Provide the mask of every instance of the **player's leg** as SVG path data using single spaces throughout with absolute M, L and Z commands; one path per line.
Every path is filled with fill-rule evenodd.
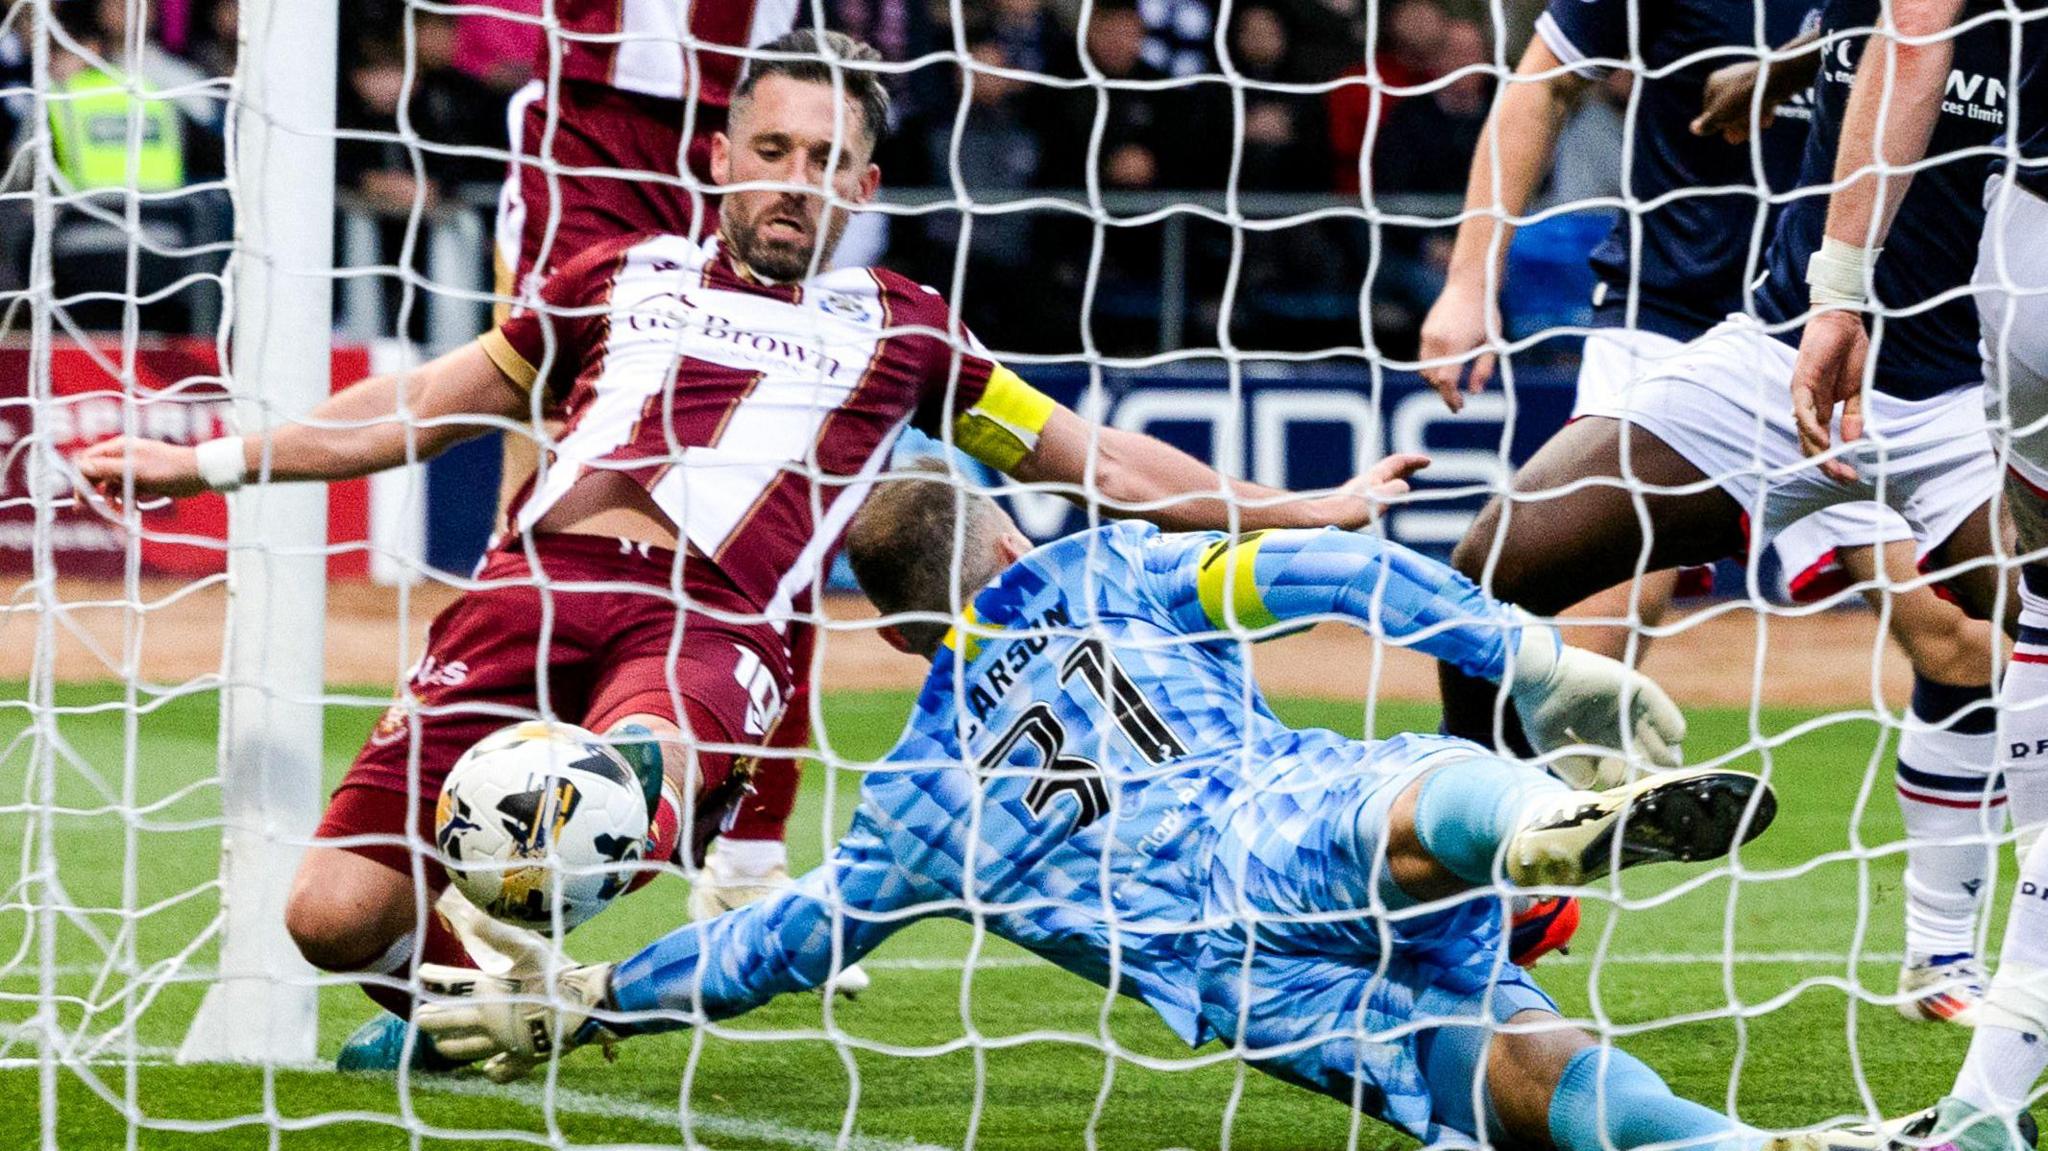
M 2017 643 L 2002 685 L 2000 739 L 2014 822 L 2033 840 L 2022 859 L 2000 957 L 1953 1093 L 1940 1104 L 1937 1136 L 1969 1151 L 2003 1150 L 2020 1142 L 2013 1123 L 2048 1064 L 2048 841 L 2034 833 L 2048 810 L 2048 785 L 2036 748 L 2048 748 L 2048 563 L 2035 559 L 2022 564 Z M 1990 209 L 1975 282 L 1987 353 L 1988 410 L 2009 451 L 2005 491 L 2021 554 L 2036 557 L 2048 546 L 2048 362 L 2048 296 L 2041 293 L 2044 262 L 2036 259 L 2048 237 L 2048 203 L 1993 178 L 1986 193 Z M 2036 290 L 2013 294 L 2014 284 Z
M 1646 572 L 1640 577 L 1591 596 L 1559 615 L 1567 624 L 1567 635 L 1572 644 L 1624 662 L 1643 660 L 1649 648 L 1652 638 L 1638 629 L 1658 626 L 1669 611 L 1678 591 L 1683 573 L 1679 568 Z M 1592 621 L 1623 621 L 1597 624 Z
M 691 911 L 694 918 L 705 919 L 773 894 L 789 884 L 786 844 L 787 824 L 793 810 L 801 777 L 798 753 L 810 745 L 811 686 L 818 630 L 806 622 L 792 621 L 788 634 L 793 689 L 782 716 L 765 741 L 770 753 L 762 757 L 754 772 L 751 786 L 729 828 L 721 832 L 691 893 Z
M 765 625 L 730 625 L 688 612 L 681 616 L 641 595 L 614 651 L 608 654 L 594 689 L 588 723 L 624 747 L 638 737 L 636 730 L 651 733 L 662 752 L 665 773 L 680 804 L 680 833 L 671 851 L 647 857 L 658 864 L 676 864 L 702 875 L 714 837 L 727 828 L 748 796 L 757 758 L 780 718 L 791 683 L 779 649 L 780 637 Z M 837 993 L 853 996 L 869 986 L 869 976 L 855 964 L 835 972 L 830 984 Z M 683 632 L 675 657 L 669 657 L 670 638 L 678 626 Z
M 1645 572 L 1709 562 L 1743 550 L 1742 507 L 1724 491 L 1705 483 L 1705 473 L 1648 430 L 1605 417 L 1587 417 L 1565 426 L 1517 473 L 1511 494 L 1491 501 L 1453 551 L 1453 565 L 1497 596 L 1539 615 L 1550 615 Z M 1498 686 L 1464 676 L 1446 666 L 1439 669 L 1446 732 L 1494 745 L 1496 719 L 1518 739 L 1511 710 L 1501 706 Z
M 1236 1038 L 1255 1069 L 1348 1103 L 1430 1145 L 1484 1145 L 1582 1151 L 1624 1151 L 1641 1146 L 1682 1144 L 1711 1151 L 1758 1151 L 1766 1137 L 1710 1108 L 1675 1096 L 1655 1072 L 1622 1050 L 1597 1046 L 1591 1036 L 1560 1019 L 1554 1004 L 1519 968 L 1498 966 L 1498 936 L 1482 933 L 1465 940 L 1437 940 L 1424 958 L 1398 951 L 1375 962 L 1267 952 L 1216 965 L 1217 976 L 1204 989 L 1204 1018 L 1227 1039 Z
M 1975 943 L 1977 916 L 2005 820 L 2006 793 L 1997 771 L 1996 713 L 1992 697 L 1992 638 L 1989 624 L 1970 618 L 1927 586 L 1910 586 L 1919 574 L 1910 537 L 1875 547 L 1842 548 L 1840 555 L 1846 579 L 1865 586 L 1873 607 L 1885 611 L 1889 632 L 1911 661 L 1915 678 L 1909 716 L 1898 742 L 1895 789 L 1906 833 L 1906 957 L 1900 975 L 1901 1013 L 1912 1019 L 1970 1024 L 1985 983 Z M 1903 590 L 1888 592 L 1877 586 L 1881 561 L 1884 581 Z
M 1684 348 L 1680 341 L 1652 332 L 1627 329 L 1597 329 L 1585 338 L 1576 386 L 1573 419 L 1625 399 L 1633 384 Z M 1561 614 L 1573 620 L 1638 620 L 1645 626 L 1656 626 L 1668 611 L 1682 579 L 1679 570 L 1645 572 L 1642 576 L 1591 596 Z M 1579 626 L 1570 631 L 1572 643 L 1618 660 L 1627 660 L 1633 629 L 1627 626 Z M 1633 633 L 1636 660 L 1647 652 L 1649 637 Z

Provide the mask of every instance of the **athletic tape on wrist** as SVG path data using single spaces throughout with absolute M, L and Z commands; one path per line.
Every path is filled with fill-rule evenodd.
M 202 443 L 195 450 L 195 460 L 200 476 L 210 490 L 229 493 L 242 486 L 247 471 L 244 440 L 241 436 L 231 436 Z
M 1810 257 L 1806 273 L 1810 302 L 1817 307 L 1863 309 L 1868 301 L 1866 285 L 1882 250 L 1849 244 L 1831 237 L 1823 237 L 1821 247 Z

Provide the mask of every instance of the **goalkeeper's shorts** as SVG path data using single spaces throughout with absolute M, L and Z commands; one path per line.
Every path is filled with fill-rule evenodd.
M 1203 881 L 1206 921 L 1257 926 L 1212 930 L 1204 942 L 1199 981 L 1204 1032 L 1229 1042 L 1239 1038 L 1256 1069 L 1332 1096 L 1432 1144 L 1473 1134 L 1472 1073 L 1490 1031 L 1520 1012 L 1557 1010 L 1525 970 L 1510 962 L 1504 927 L 1505 891 L 1480 887 L 1459 900 L 1423 906 L 1399 890 L 1386 870 L 1386 838 L 1393 804 L 1408 787 L 1434 768 L 1491 752 L 1462 739 L 1409 733 L 1381 741 L 1349 741 L 1324 732 L 1298 732 L 1295 750 L 1263 764 L 1259 784 L 1218 831 Z
M 446 608 L 431 625 L 426 652 L 409 674 L 405 691 L 380 720 L 331 800 L 318 837 L 377 836 L 345 848 L 408 873 L 416 852 L 433 843 L 433 812 L 444 778 L 462 753 L 489 734 L 523 718 L 543 716 L 602 732 L 629 716 L 645 714 L 677 723 L 691 742 L 699 779 L 687 839 L 697 859 L 742 797 L 756 749 L 764 743 L 791 691 L 789 657 L 781 636 L 767 623 L 734 622 L 757 611 L 708 560 L 690 556 L 682 567 L 683 608 L 670 587 L 675 553 L 606 537 L 548 534 L 532 539 L 540 570 L 533 572 L 518 540 L 488 555 L 476 578 L 482 585 Z M 440 886 L 441 868 L 426 868 L 430 883 Z M 405 814 L 413 812 L 410 841 Z

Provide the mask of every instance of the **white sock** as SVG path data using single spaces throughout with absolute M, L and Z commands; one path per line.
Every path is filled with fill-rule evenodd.
M 1899 740 L 1896 777 L 1897 795 L 1907 837 L 1905 940 L 1912 962 L 1976 951 L 1976 913 L 1993 866 L 1997 840 L 2005 825 L 2006 794 L 1995 774 L 1998 740 L 1990 686 L 1956 687 L 1916 679 L 1910 723 Z
M 361 970 L 371 973 L 385 975 L 399 975 L 408 972 L 416 941 L 416 932 L 406 932 L 395 940 L 382 954 L 365 965 Z
M 2048 840 L 2042 840 L 2022 860 L 1997 971 L 1992 980 L 1954 1094 L 1979 1109 L 2010 1112 L 2026 1099 L 2048 1065 L 2048 1016 Z
M 1952 1094 L 1981 1111 L 2009 1113 L 2026 1104 L 2034 1084 L 2048 1066 L 2048 1040 L 2038 1034 L 1980 1022 L 1976 1028 Z
M 2022 860 L 2048 821 L 2048 598 L 2034 592 L 2033 585 L 2048 583 L 2035 564 L 2023 565 L 2020 630 L 2001 688 L 1999 764 L 2010 796 L 2011 821 L 2017 833 L 2018 852 Z
M 764 877 L 778 868 L 787 868 L 787 851 L 785 843 L 778 840 L 736 839 L 720 838 L 715 845 L 713 854 L 717 862 L 717 871 L 721 881 L 744 881 Z

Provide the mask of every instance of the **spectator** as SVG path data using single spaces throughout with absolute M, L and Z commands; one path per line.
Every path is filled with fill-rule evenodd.
M 1063 27 L 1048 9 L 1045 0 L 992 0 L 982 36 L 993 42 L 1012 68 L 1058 78 L 1073 78 L 1081 75 L 1074 34 Z
M 1431 92 L 1403 101 L 1387 115 L 1374 152 L 1374 186 L 1379 191 L 1459 194 L 1465 187 L 1467 171 L 1489 110 L 1494 83 L 1484 32 L 1475 21 L 1452 20 L 1445 42 L 1440 74 L 1449 78 Z
M 932 132 L 945 132 L 945 125 L 938 122 L 953 113 L 946 100 L 954 65 L 950 61 L 883 75 L 892 97 L 890 127 L 874 157 L 894 185 L 928 184 L 944 178 L 945 168 L 929 168 L 925 141 Z M 939 29 L 925 0 L 830 0 L 825 4 L 827 28 L 845 33 L 876 47 L 886 62 L 907 63 L 932 55 L 941 47 Z M 803 5 L 800 23 L 809 20 L 809 5 Z
M 1450 19 L 1437 0 L 1400 0 L 1385 11 L 1377 45 L 1369 45 L 1376 83 L 1362 65 L 1344 73 L 1347 82 L 1332 90 L 1327 99 L 1334 186 L 1339 192 L 1359 193 L 1361 161 L 1369 134 L 1406 97 L 1404 92 L 1386 89 L 1412 89 L 1443 76 L 1442 62 L 1450 35 Z
M 1372 174 L 1374 193 L 1434 193 L 1457 197 L 1463 190 L 1470 162 L 1489 110 L 1494 81 L 1484 32 L 1476 22 L 1458 19 L 1449 25 L 1440 64 L 1446 80 L 1432 90 L 1403 101 L 1387 115 L 1376 144 Z M 1384 258 L 1376 281 L 1370 286 L 1382 348 L 1394 355 L 1409 356 L 1422 315 L 1441 290 L 1454 230 L 1446 226 L 1427 229 L 1384 228 L 1381 241 Z
M 502 149 L 506 146 L 502 100 L 485 85 L 453 67 L 456 33 L 453 20 L 439 13 L 415 12 L 416 69 L 408 89 L 403 47 L 387 33 L 366 34 L 355 46 L 336 120 L 343 128 L 376 134 L 373 138 L 345 138 L 337 145 L 337 179 L 384 213 L 403 216 L 411 212 L 416 201 L 431 209 L 456 183 L 492 181 L 502 176 L 501 160 L 450 154 L 440 148 L 466 146 Z M 417 146 L 427 181 L 422 185 L 415 174 L 413 151 Z M 401 102 L 413 136 L 407 138 L 399 132 Z
M 218 134 L 226 112 L 224 92 L 205 88 L 209 77 L 196 66 L 166 49 L 148 28 L 153 6 L 144 0 L 139 9 L 145 26 L 137 32 L 129 24 L 129 4 L 134 0 L 96 0 L 88 33 L 100 57 L 116 72 L 135 79 L 149 89 L 175 101 L 181 113 L 195 125 Z
M 1283 92 L 1256 86 L 1258 82 L 1275 83 L 1298 79 L 1292 69 L 1290 32 L 1278 13 L 1268 6 L 1240 7 L 1232 24 L 1231 50 L 1234 67 L 1253 84 L 1245 90 L 1242 157 L 1238 185 L 1246 190 L 1311 191 L 1328 188 L 1329 164 L 1321 101 L 1314 96 Z
M 189 38 L 188 56 L 201 74 L 210 77 L 227 77 L 235 74 L 238 62 L 239 0 L 202 0 L 191 12 L 192 22 Z
M 962 82 L 969 87 L 967 115 L 960 128 L 956 159 L 953 131 L 935 131 L 928 138 L 934 170 L 945 171 L 949 163 L 976 203 L 997 203 L 1037 184 L 1043 147 L 1040 129 L 1032 120 L 1031 87 L 1026 82 L 989 72 L 961 70 Z M 1036 217 L 1026 212 L 975 213 L 967 236 L 966 287 L 962 301 L 970 326 L 984 342 L 1001 351 L 1047 351 L 1051 300 L 1049 292 L 1012 292 L 1011 287 L 1045 261 L 1035 246 Z M 926 234 L 933 258 L 927 262 L 925 276 L 932 283 L 950 283 L 962 238 L 962 215 L 946 211 L 927 217 Z M 991 68 L 1016 68 L 992 28 L 983 26 L 969 33 L 968 50 L 972 63 Z
M 1125 190 L 1219 188 L 1229 157 L 1229 139 L 1186 130 L 1188 125 L 1228 123 L 1231 115 L 1225 90 L 1219 80 L 1163 89 L 1100 86 L 1076 89 L 1066 94 L 1063 122 L 1047 142 L 1055 151 L 1046 161 L 1051 183 L 1064 187 L 1086 187 L 1088 149 L 1098 117 L 1103 121 L 1097 170 L 1103 188 Z M 1113 0 L 1095 4 L 1085 38 L 1085 51 L 1095 67 L 1110 81 L 1160 81 L 1169 77 L 1144 59 L 1147 35 L 1138 7 Z

